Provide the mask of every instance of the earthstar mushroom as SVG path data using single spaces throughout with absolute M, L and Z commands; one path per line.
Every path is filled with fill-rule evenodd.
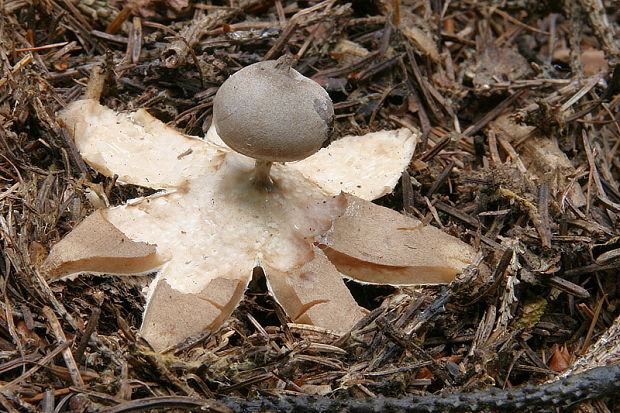
M 377 283 L 385 282 L 384 275 L 390 273 L 390 283 L 411 284 L 446 282 L 474 260 L 475 251 L 466 244 L 416 220 L 368 202 L 391 191 L 413 155 L 418 132 L 405 129 L 345 137 L 302 160 L 285 164 L 274 163 L 264 177 L 272 177 L 277 184 L 268 191 L 251 179 L 256 160 L 230 150 L 212 126 L 204 139 L 187 136 L 169 127 L 142 110 L 130 114 L 116 113 L 90 98 L 71 103 L 59 116 L 86 162 L 105 176 L 119 176 L 119 181 L 160 190 L 156 194 L 127 202 L 120 206 L 96 211 L 53 247 L 42 268 L 51 281 L 82 272 L 105 272 L 121 274 L 158 271 L 149 287 L 141 333 L 158 352 L 206 329 L 216 329 L 223 324 L 239 303 L 256 264 L 263 268 L 270 291 L 294 322 L 318 325 L 343 335 L 367 312 L 357 304 L 342 280 L 344 270 L 348 278 Z M 398 258 L 384 249 L 394 247 L 375 244 L 360 227 L 373 220 L 383 223 L 377 229 L 382 237 L 397 239 L 400 244 Z M 423 238 L 428 245 L 416 245 L 417 234 L 438 232 L 444 235 Z M 291 159 L 279 154 L 259 161 L 270 162 Z M 215 112 L 217 124 L 223 121 Z

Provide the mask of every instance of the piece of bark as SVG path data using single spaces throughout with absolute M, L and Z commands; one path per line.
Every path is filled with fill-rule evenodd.
M 433 30 L 430 23 L 423 18 L 414 13 L 403 8 L 401 8 L 399 29 L 405 37 L 418 53 L 429 57 L 435 62 L 440 62 L 440 55 L 437 43 L 432 34 Z

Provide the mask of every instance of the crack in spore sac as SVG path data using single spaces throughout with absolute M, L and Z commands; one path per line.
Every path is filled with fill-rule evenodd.
M 327 127 L 327 132 L 326 136 L 329 137 L 331 134 L 333 128 L 334 116 L 333 106 L 326 104 L 326 100 L 316 99 L 316 97 L 313 101 L 313 106 L 315 110 L 319 116 L 325 123 Z

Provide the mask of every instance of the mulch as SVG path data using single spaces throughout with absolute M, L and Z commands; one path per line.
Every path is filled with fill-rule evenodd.
M 542 410 L 579 403 L 575 411 L 604 413 L 620 409 L 619 401 L 599 377 L 617 377 L 620 348 L 620 155 L 620 65 L 620 4 L 604 0 L 410 1 L 323 1 L 241 0 L 235 1 L 143 0 L 3 0 L 0 5 L 0 405 L 7 412 L 167 411 L 193 409 L 223 412 L 241 409 L 295 411 L 302 400 L 308 411 L 370 411 L 383 408 L 404 409 L 422 400 L 420 411 L 516 409 L 510 404 L 439 404 L 450 394 L 475 394 L 478 401 L 509 397 L 511 390 L 543 388 L 546 395 L 518 409 Z M 93 67 L 100 66 L 107 80 L 101 102 L 118 111 L 146 108 L 156 117 L 189 134 L 203 136 L 210 125 L 212 100 L 219 85 L 242 66 L 291 54 L 296 69 L 324 86 L 334 101 L 336 120 L 333 137 L 404 127 L 422 131 L 414 157 L 394 193 L 375 201 L 438 227 L 477 248 L 485 273 L 473 265 L 448 286 L 406 287 L 348 285 L 359 302 L 371 311 L 352 333 L 340 338 L 318 328 L 292 324 L 258 279 L 231 318 L 220 330 L 203 334 L 163 354 L 154 353 L 137 334 L 145 301 L 139 284 L 130 279 L 92 275 L 50 284 L 38 268 L 51 246 L 93 210 L 88 191 L 103 191 L 113 205 L 150 193 L 146 188 L 120 184 L 89 169 L 56 119 L 56 112 L 83 94 Z M 577 377 L 566 384 L 582 386 L 573 400 L 552 396 L 554 378 Z M 576 375 L 602 365 L 597 377 Z

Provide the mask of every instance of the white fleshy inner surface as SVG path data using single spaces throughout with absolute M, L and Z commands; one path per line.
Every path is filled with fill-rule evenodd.
M 338 194 L 342 191 L 367 200 L 373 200 L 391 192 L 401 176 L 402 171 L 406 169 L 413 155 L 419 134 L 405 128 L 401 129 L 371 133 L 361 136 L 347 136 L 332 143 L 306 159 L 288 164 L 292 168 L 298 170 L 308 179 L 318 185 L 329 194 L 334 195 Z
M 277 186 L 270 192 L 256 188 L 250 180 L 253 163 L 246 158 L 230 152 L 215 173 L 201 175 L 191 180 L 185 190 L 152 197 L 127 205 L 105 211 L 106 217 L 111 223 L 133 240 L 156 244 L 158 253 L 169 261 L 165 266 L 166 280 L 174 288 L 184 293 L 198 293 L 214 278 L 246 279 L 257 261 L 269 263 L 272 267 L 285 271 L 302 266 L 312 255 L 311 250 L 312 238 L 326 231 L 335 217 L 342 212 L 342 202 L 335 198 L 325 196 L 321 190 L 294 171 L 287 170 L 275 164 L 271 174 Z
M 150 115 L 144 110 L 139 110 L 129 115 L 115 112 L 100 105 L 97 101 L 88 99 L 74 102 L 63 111 L 60 116 L 74 137 L 77 148 L 87 163 L 105 175 L 110 176 L 117 174 L 119 181 L 154 188 L 172 188 L 180 186 L 188 177 L 202 172 L 209 167 L 210 162 L 217 159 L 218 149 L 200 139 L 181 134 Z

